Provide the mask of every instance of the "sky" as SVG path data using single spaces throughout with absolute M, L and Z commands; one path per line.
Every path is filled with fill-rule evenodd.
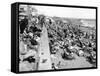
M 78 8 L 74 8 L 66 7 L 59 7 L 45 6 L 39 6 L 33 5 L 33 7 L 35 7 L 38 11 L 39 14 L 43 14 L 48 16 L 52 16 L 63 17 L 74 18 L 78 18 L 91 19 L 96 19 L 96 10 L 94 9 Z

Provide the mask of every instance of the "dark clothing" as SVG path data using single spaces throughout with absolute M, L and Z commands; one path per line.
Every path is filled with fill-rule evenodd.
M 31 25 L 30 29 L 33 33 L 37 32 L 41 32 L 41 30 L 36 27 L 32 27 Z
M 25 28 L 27 27 L 28 23 L 28 19 L 24 18 L 26 19 L 21 20 L 20 23 L 20 33 L 22 34 L 23 33 Z
M 35 62 L 35 58 L 32 57 L 34 56 L 30 56 L 30 57 L 24 59 L 23 61 L 28 61 L 29 63 L 34 62 Z
M 32 45 L 38 45 L 38 42 L 36 40 L 32 39 L 30 41 Z

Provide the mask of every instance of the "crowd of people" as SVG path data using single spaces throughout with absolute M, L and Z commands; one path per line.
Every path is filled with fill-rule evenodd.
M 47 29 L 48 33 L 49 43 L 50 51 L 51 55 L 55 54 L 59 51 L 63 51 L 61 53 L 62 58 L 65 60 L 72 60 L 76 58 L 72 55 L 75 54 L 80 57 L 85 57 L 90 64 L 94 64 L 93 65 L 94 68 L 96 65 L 96 50 L 97 52 L 96 45 L 96 31 L 92 29 L 90 29 L 90 32 L 88 32 L 85 30 L 81 30 L 81 25 L 74 25 L 70 23 L 66 22 L 63 22 L 63 19 L 60 19 L 56 20 L 51 17 L 49 17 L 42 15 L 31 15 L 31 17 L 30 19 L 28 15 L 22 16 L 24 15 L 20 15 L 19 18 L 19 29 L 20 27 L 19 34 L 20 50 L 19 55 L 20 53 L 19 57 L 20 67 L 23 72 L 23 70 L 27 71 L 32 70 L 36 70 L 37 68 L 37 63 L 39 59 L 38 55 L 39 41 L 41 37 L 42 33 L 42 28 L 44 25 Z M 31 65 L 29 69 L 25 69 L 24 64 L 25 66 L 28 63 L 29 66 L 29 62 Z M 54 62 L 53 64 L 52 62 L 52 66 L 54 66 Z M 21 12 L 23 9 L 20 10 L 20 11 Z M 56 67 L 52 67 L 54 68 Z M 24 69 L 22 69 L 23 67 Z
M 48 29 L 48 32 L 49 36 L 48 36 L 50 40 L 50 48 L 51 54 L 56 54 L 57 51 L 63 49 L 64 53 L 63 51 L 63 54 L 61 54 L 63 59 L 71 59 L 69 60 L 75 59 L 73 55 L 73 54 L 77 54 L 76 55 L 85 57 L 89 63 L 93 64 L 93 66 L 96 66 L 96 35 L 95 30 L 91 29 L 90 29 L 88 33 L 86 30 L 81 30 L 82 26 L 81 28 L 81 25 L 74 25 L 66 23 L 65 22 L 64 24 L 62 19 L 58 21 L 54 20 L 56 21 L 50 25 Z M 56 28 L 53 27 L 55 26 Z M 91 27 L 86 27 L 89 28 Z
M 43 24 L 44 23 L 43 20 L 44 16 L 43 15 L 33 16 L 32 15 L 30 12 L 30 18 L 29 15 L 20 15 L 20 12 L 19 14 L 19 47 L 20 45 L 19 50 L 20 50 L 19 53 L 19 70 L 22 71 L 31 71 L 36 70 L 38 69 L 38 65 L 37 67 L 39 60 L 38 52 L 39 48 L 40 44 L 39 45 L 40 38 L 42 34 L 42 30 Z M 18 11 L 23 12 L 24 10 L 24 8 L 20 8 L 20 10 Z

